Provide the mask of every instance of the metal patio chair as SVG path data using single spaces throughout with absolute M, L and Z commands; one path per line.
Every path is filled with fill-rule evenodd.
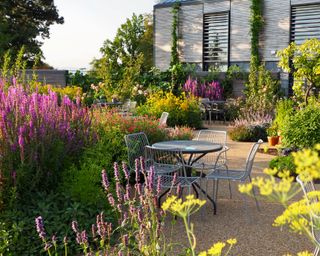
M 214 196 L 216 203 L 217 201 L 218 187 L 218 181 L 220 180 L 224 180 L 235 181 L 244 182 L 248 179 L 251 183 L 251 174 L 254 161 L 257 152 L 260 146 L 263 142 L 264 141 L 260 140 L 259 141 L 253 144 L 251 148 L 247 157 L 246 162 L 245 169 L 241 170 L 235 170 L 216 168 L 212 170 L 212 172 L 206 175 L 206 188 L 208 188 L 208 180 L 212 180 L 216 181 L 216 185 L 214 189 Z M 257 208 L 259 211 L 259 206 L 254 190 L 253 193 L 255 200 Z M 218 165 L 219 159 L 224 153 L 222 150 L 216 161 L 217 167 Z
M 205 170 L 210 170 L 218 168 L 220 169 L 223 168 L 227 170 L 228 170 L 227 161 L 227 151 L 230 149 L 226 146 L 227 136 L 227 132 L 225 131 L 212 130 L 208 129 L 209 130 L 201 130 L 199 131 L 197 136 L 196 136 L 195 140 L 202 141 L 209 141 L 209 142 L 221 144 L 223 147 L 221 151 L 210 153 L 199 159 L 194 165 L 196 168 L 199 167 L 204 169 Z M 229 187 L 230 199 L 232 198 L 232 194 L 231 183 L 229 179 Z M 218 183 L 218 181 L 215 182 Z
M 200 101 L 200 109 L 204 118 L 204 121 L 209 121 L 210 124 L 211 122 L 211 110 L 210 99 L 208 98 L 202 98 Z
M 128 164 L 131 172 L 135 170 L 135 161 L 137 158 L 144 157 L 145 155 L 145 146 L 146 146 L 150 145 L 147 137 L 145 133 L 143 132 L 138 132 L 140 133 L 136 133 L 125 135 L 124 137 L 128 152 Z
M 315 212 L 310 212 L 310 218 L 312 233 L 313 238 L 316 245 L 316 247 L 313 253 L 314 256 L 315 256 L 319 255 L 320 249 L 320 232 L 319 228 L 320 222 L 320 216 L 314 213 Z M 311 181 L 307 182 L 303 182 L 298 175 L 296 178 L 297 182 L 301 185 L 304 195 L 305 198 L 308 204 L 311 205 L 309 204 L 319 203 L 319 202 L 318 198 L 311 198 L 308 196 L 308 192 L 309 193 L 316 190 L 313 182 Z M 315 226 L 319 227 L 317 228 L 319 229 L 315 229 Z
M 146 146 L 145 153 L 146 151 L 146 162 L 148 162 L 148 166 L 153 166 L 155 174 L 155 180 L 154 184 L 156 185 L 159 178 L 161 182 L 161 189 L 165 189 L 165 191 L 158 199 L 158 204 L 160 207 L 161 198 L 168 192 L 179 187 L 181 188 L 181 193 L 184 188 L 188 188 L 188 194 L 192 193 L 191 192 L 191 188 L 194 188 L 194 184 L 199 181 L 201 176 L 187 176 L 186 168 L 188 168 L 183 157 L 181 150 L 175 149 L 160 149 L 149 146 Z M 177 196 L 181 197 L 181 194 Z
M 168 112 L 163 112 L 161 115 L 159 122 L 159 126 L 165 126 L 167 125 L 167 121 L 169 114 Z

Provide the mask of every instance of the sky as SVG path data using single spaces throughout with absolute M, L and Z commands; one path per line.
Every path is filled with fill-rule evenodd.
M 54 2 L 58 9 L 60 16 L 63 16 L 65 21 L 63 25 L 52 25 L 50 28 L 50 38 L 45 40 L 42 48 L 45 58 L 45 62 L 57 69 L 64 69 L 75 70 L 84 68 L 86 69 L 90 68 L 90 62 L 95 58 L 101 57 L 99 50 L 106 39 L 113 39 L 119 26 L 125 22 L 127 18 L 131 17 L 133 13 L 139 14 L 152 13 L 155 0 L 55 0 Z

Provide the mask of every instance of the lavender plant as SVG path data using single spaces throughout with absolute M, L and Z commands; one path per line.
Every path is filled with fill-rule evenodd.
M 54 184 L 57 180 L 58 176 L 58 171 L 67 156 L 74 156 L 86 145 L 93 139 L 91 127 L 91 116 L 88 109 L 81 107 L 80 101 L 73 103 L 69 98 L 64 97 L 60 102 L 56 93 L 49 92 L 49 95 L 42 95 L 36 92 L 30 93 L 20 85 L 13 78 L 13 85 L 6 88 L 3 80 L 0 80 L 0 177 L 3 177 L 1 188 L 4 192 L 14 186 L 21 195 L 25 191 L 31 191 L 35 189 L 44 188 L 50 189 L 50 185 Z

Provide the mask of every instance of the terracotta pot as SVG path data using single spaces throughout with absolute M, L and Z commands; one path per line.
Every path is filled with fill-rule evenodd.
M 274 146 L 278 144 L 279 142 L 279 136 L 268 136 L 268 140 L 269 146 Z

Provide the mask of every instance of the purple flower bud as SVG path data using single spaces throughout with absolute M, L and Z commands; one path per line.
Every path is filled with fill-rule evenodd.
M 161 176 L 158 176 L 157 181 L 157 190 L 156 193 L 157 191 L 157 196 L 159 196 L 161 191 Z
M 68 243 L 66 235 L 63 239 L 64 246 L 65 245 Z
M 85 230 L 84 229 L 81 233 L 81 240 L 82 244 L 88 245 L 86 244 L 88 244 L 88 240 L 87 235 Z
M 136 183 L 139 183 L 140 181 L 140 172 L 139 163 L 139 159 L 135 159 L 135 179 Z
M 115 180 L 119 182 L 120 180 L 119 174 L 119 170 L 117 162 L 115 162 L 114 165 L 114 172 Z
M 54 246 L 56 244 L 57 240 L 55 235 L 53 235 L 51 239 Z
M 92 224 L 91 229 L 92 237 L 95 238 L 96 236 L 96 228 L 95 224 Z
M 114 207 L 115 205 L 115 201 L 113 196 L 110 192 L 107 196 L 108 198 L 108 200 L 111 206 Z
M 123 196 L 121 186 L 119 182 L 116 182 L 116 192 L 118 201 L 120 204 L 123 200 Z
M 39 236 L 42 240 L 46 240 L 45 239 L 46 234 L 44 229 L 43 220 L 41 216 L 38 216 L 35 220 L 36 225 L 36 229 Z
M 128 240 L 129 242 L 128 235 L 129 234 L 125 234 L 122 239 L 123 241 L 124 246 L 126 246 L 127 248 L 128 244 Z
M 76 221 L 72 221 L 72 222 L 71 226 L 73 231 L 76 233 L 78 233 L 78 223 Z
M 130 186 L 128 183 L 126 186 L 126 192 L 124 198 L 125 201 L 129 201 L 130 199 Z
M 102 170 L 102 183 L 105 190 L 106 191 L 110 190 L 109 189 L 110 184 L 109 183 L 106 172 L 105 170 Z
M 138 209 L 137 214 L 139 224 L 141 224 L 143 221 L 143 215 L 141 209 Z
M 126 180 L 129 181 L 130 175 L 128 169 L 128 168 L 125 162 L 122 162 L 122 169 L 124 173 Z

